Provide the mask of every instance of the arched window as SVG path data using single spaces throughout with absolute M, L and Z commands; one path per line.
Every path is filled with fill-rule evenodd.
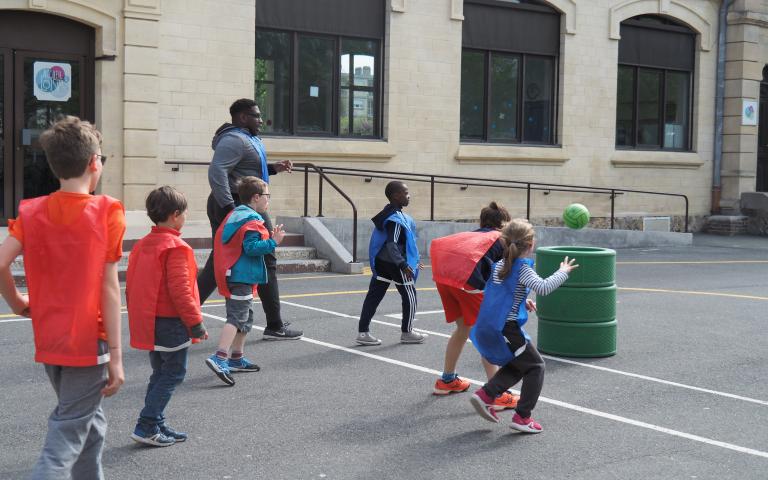
M 696 34 L 687 27 L 662 17 L 652 16 L 639 16 L 622 22 L 618 64 L 616 133 L 616 148 L 629 148 L 659 150 L 691 150 L 692 87 L 695 58 L 695 46 Z
M 381 137 L 382 46 L 384 40 L 385 0 L 260 0 L 256 3 L 255 74 L 255 98 L 265 120 L 263 131 L 268 134 L 358 137 Z
M 560 41 L 560 13 L 538 1 L 464 0 L 463 43 L 461 73 L 461 104 L 460 137 L 462 141 L 544 144 L 555 143 L 556 92 L 557 64 Z

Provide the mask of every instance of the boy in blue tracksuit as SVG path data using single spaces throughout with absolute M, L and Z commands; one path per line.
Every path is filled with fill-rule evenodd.
M 264 255 L 272 253 L 285 236 L 281 225 L 276 225 L 271 236 L 264 225 L 264 220 L 260 213 L 266 212 L 270 196 L 268 184 L 255 176 L 246 176 L 239 180 L 238 193 L 243 204 L 233 209 L 219 228 L 214 239 L 214 273 L 219 291 L 225 298 L 227 321 L 222 330 L 216 353 L 206 359 L 206 365 L 225 383 L 232 386 L 235 382 L 231 372 L 255 372 L 261 369 L 242 355 L 245 339 L 253 324 L 253 298 L 257 284 L 267 284 L 268 278 Z
M 401 343 L 422 343 L 426 335 L 411 331 L 417 304 L 414 283 L 422 266 L 419 262 L 416 227 L 413 219 L 401 209 L 409 204 L 410 197 L 407 185 L 399 181 L 392 181 L 386 185 L 385 194 L 390 203 L 372 219 L 375 226 L 371 238 L 369 248 L 369 257 L 372 273 L 372 277 L 366 297 L 363 304 L 356 341 L 359 345 L 378 345 L 382 342 L 369 333 L 371 320 L 391 283 L 394 283 L 402 299 L 402 310 Z

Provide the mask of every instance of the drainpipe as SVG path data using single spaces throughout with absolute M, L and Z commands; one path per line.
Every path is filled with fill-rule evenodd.
M 715 114 L 714 148 L 713 155 L 713 175 L 711 205 L 711 214 L 720 214 L 721 184 L 721 173 L 723 142 L 725 71 L 726 42 L 727 20 L 727 13 L 734 0 L 723 0 L 719 10 L 719 18 L 716 81 Z

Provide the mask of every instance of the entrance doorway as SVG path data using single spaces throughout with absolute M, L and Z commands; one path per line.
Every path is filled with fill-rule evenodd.
M 768 191 L 768 65 L 763 70 L 763 78 L 760 88 L 759 113 L 758 144 L 756 178 L 756 192 L 764 192 Z
M 5 222 L 16 215 L 20 200 L 51 193 L 59 188 L 59 181 L 52 175 L 38 140 L 40 133 L 62 115 L 73 115 L 93 121 L 94 33 L 90 27 L 57 16 L 35 13 L 0 10 L 0 189 L 0 221 Z

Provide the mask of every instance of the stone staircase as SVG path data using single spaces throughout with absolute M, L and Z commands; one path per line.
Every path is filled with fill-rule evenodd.
M 317 258 L 316 248 L 305 246 L 303 234 L 287 233 L 284 240 L 276 250 L 278 274 L 291 274 L 330 271 L 330 260 Z M 183 235 L 184 240 L 192 246 L 199 269 L 203 268 L 211 250 L 211 238 L 194 234 L 190 236 Z M 139 238 L 126 238 L 123 242 L 123 255 L 118 265 L 118 272 L 120 281 L 124 281 L 127 268 L 130 250 Z M 19 256 L 11 267 L 12 273 L 17 286 L 26 286 L 24 271 L 23 257 Z

